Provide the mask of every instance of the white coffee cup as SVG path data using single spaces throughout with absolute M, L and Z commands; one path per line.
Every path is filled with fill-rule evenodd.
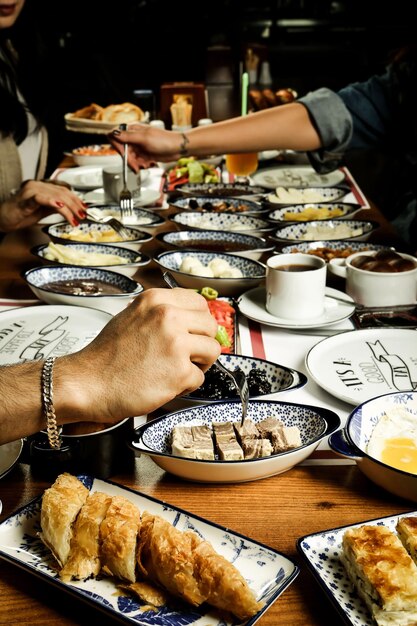
M 103 168 L 102 173 L 105 202 L 119 202 L 120 193 L 123 186 L 123 175 L 121 166 L 111 166 Z M 142 172 L 148 174 L 147 170 L 140 171 L 137 174 L 131 170 L 128 170 L 127 177 L 127 187 L 132 193 L 133 199 L 140 197 L 141 184 L 143 181 L 144 176 Z
M 329 270 L 333 273 L 346 279 L 346 293 L 351 296 L 356 303 L 371 307 L 378 306 L 393 306 L 417 303 L 417 258 L 404 253 L 396 253 L 403 258 L 411 262 L 415 267 L 405 271 L 379 271 L 372 271 L 355 266 L 355 260 L 359 257 L 372 257 L 376 256 L 376 251 L 364 251 L 354 253 L 345 259 L 337 258 L 329 260 Z
M 326 263 L 322 258 L 304 253 L 276 254 L 267 260 L 266 287 L 266 308 L 269 313 L 280 318 L 297 320 L 318 318 L 324 312 L 326 277 Z

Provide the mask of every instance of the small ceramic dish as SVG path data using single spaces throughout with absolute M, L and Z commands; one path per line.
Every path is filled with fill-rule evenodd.
M 89 221 L 81 222 L 77 228 L 66 222 L 62 222 L 46 226 L 42 229 L 49 237 L 53 242 L 62 244 L 73 243 L 108 243 L 117 246 L 131 249 L 136 251 L 140 249 L 142 245 L 152 239 L 152 235 L 140 229 L 131 227 L 126 227 L 131 238 L 127 240 L 121 239 L 119 235 L 109 226 L 105 224 L 100 224 Z
M 281 225 L 286 224 L 303 222 L 337 220 L 350 218 L 358 211 L 362 208 L 360 205 L 352 203 L 334 202 L 326 203 L 311 203 L 305 204 L 289 205 L 284 208 L 275 209 L 266 215 L 267 219 L 273 223 Z
M 205 287 L 210 287 L 216 290 L 220 296 L 234 297 L 258 285 L 265 279 L 266 267 L 261 262 L 231 254 L 188 250 L 180 251 L 165 251 L 154 257 L 155 262 L 159 265 L 162 271 L 168 270 L 174 277 L 181 287 L 195 289 L 201 289 Z M 239 270 L 243 276 L 233 277 L 213 277 L 203 273 L 210 263 L 213 269 L 221 268 L 222 274 L 230 268 L 234 271 Z M 201 274 L 193 273 L 188 273 L 188 269 L 197 272 L 201 271 Z
M 324 258 L 327 262 L 332 258 L 346 258 L 351 254 L 355 252 L 371 250 L 378 250 L 386 248 L 383 245 L 366 242 L 359 242 L 355 241 L 347 242 L 343 240 L 335 240 L 331 241 L 324 241 L 304 242 L 283 247 L 281 250 L 276 252 L 277 254 L 284 253 L 295 253 L 299 252 L 311 254 Z
M 237 232 L 218 231 L 206 230 L 187 230 L 183 231 L 175 231 L 160 233 L 154 237 L 168 249 L 183 250 L 183 249 L 207 251 L 208 252 L 224 252 L 238 255 L 256 260 L 260 260 L 263 254 L 274 250 L 275 245 L 271 244 L 264 238 Z
M 239 368 L 245 373 L 248 378 L 249 390 L 251 399 L 274 399 L 275 395 L 283 392 L 301 388 L 307 383 L 307 378 L 303 373 L 288 367 L 267 360 L 236 354 L 221 354 L 219 359 L 223 365 L 232 371 Z M 191 393 L 177 398 L 163 408 L 167 411 L 172 411 L 197 405 L 222 402 L 232 400 L 239 400 L 236 390 L 229 379 L 225 380 L 225 375 L 214 364 L 206 376 L 206 381 L 203 386 Z M 226 384 L 222 385 L 223 380 Z
M 97 165 L 103 167 L 118 165 L 122 163 L 121 155 L 109 144 L 94 144 L 73 149 L 70 153 L 76 165 L 81 166 Z
M 412 391 L 390 393 L 375 397 L 360 404 L 351 412 L 343 429 L 333 433 L 329 440 L 330 447 L 339 454 L 356 462 L 359 469 L 372 481 L 384 489 L 400 497 L 417 502 L 417 467 L 416 460 L 417 438 L 415 426 L 417 422 L 417 391 Z M 376 430 L 376 426 L 382 418 L 384 420 Z M 380 457 L 387 458 L 383 462 Z
M 271 416 L 278 418 L 287 426 L 297 426 L 300 431 L 302 446 L 282 453 L 256 459 L 239 461 L 197 460 L 171 455 L 170 438 L 173 427 L 177 425 L 210 425 L 214 422 L 240 422 L 242 409 L 240 402 L 225 402 L 202 405 L 171 413 L 146 423 L 136 429 L 136 436 L 132 445 L 137 454 L 143 453 L 149 455 L 157 465 L 166 471 L 189 481 L 223 483 L 236 483 L 257 480 L 285 472 L 307 458 L 317 447 L 321 441 L 340 427 L 340 418 L 330 410 L 320 407 L 268 400 L 249 400 L 247 418 L 256 423 Z
M 41 300 L 49 304 L 59 305 L 64 304 L 94 308 L 114 314 L 124 309 L 131 301 L 135 297 L 143 291 L 143 285 L 117 272 L 90 267 L 46 265 L 31 269 L 23 273 L 23 277 L 34 294 Z
M 143 208 L 135 207 L 133 209 L 133 214 L 130 216 L 122 216 L 119 205 L 117 204 L 107 203 L 109 204 L 91 204 L 88 209 L 94 209 L 94 213 L 99 213 L 105 217 L 114 217 L 127 226 L 134 228 L 138 228 L 143 231 L 152 234 L 156 228 L 164 224 L 165 219 L 152 211 Z
M 284 206 L 317 203 L 337 202 L 342 198 L 349 193 L 348 189 L 341 187 L 309 187 L 305 188 L 285 187 L 278 187 L 275 191 L 264 196 L 263 201 L 267 203 L 271 207 Z
M 226 196 L 228 197 L 232 196 L 236 197 L 240 196 L 265 195 L 265 187 L 257 186 L 241 183 L 220 183 L 185 183 L 176 187 L 176 191 L 188 196 L 200 195 L 212 197 Z
M 184 228 L 189 229 L 237 232 L 259 236 L 264 236 L 272 232 L 275 227 L 268 221 L 259 217 L 250 215 L 225 213 L 220 214 L 206 213 L 199 211 L 185 211 L 176 214 L 168 219 L 180 230 Z
M 269 236 L 276 241 L 290 243 L 299 242 L 337 239 L 347 241 L 366 241 L 370 236 L 380 225 L 376 222 L 372 221 L 352 220 L 348 219 L 338 220 L 330 220 L 294 223 L 289 225 L 278 228 L 274 233 Z
M 229 213 L 251 215 L 255 215 L 269 210 L 269 208 L 257 202 L 251 200 L 226 196 L 198 196 L 192 196 L 180 197 L 174 201 L 170 201 L 171 206 L 184 211 L 200 211 L 204 213 L 213 213 L 218 214 Z
M 49 244 L 43 244 L 36 246 L 31 249 L 31 253 L 47 264 L 56 264 L 61 266 L 76 265 L 93 267 L 97 267 L 101 269 L 110 269 L 131 277 L 136 273 L 138 269 L 150 263 L 150 257 L 133 250 L 110 244 L 67 243 L 65 244 L 57 244 L 65 248 L 62 252 L 62 257 L 56 258 L 48 258 Z M 117 262 L 117 259 L 106 261 L 105 255 L 110 258 L 116 256 L 121 262 Z M 100 255 L 100 258 L 94 258 L 95 255 Z

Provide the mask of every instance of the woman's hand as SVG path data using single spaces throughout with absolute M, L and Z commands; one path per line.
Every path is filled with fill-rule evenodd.
M 115 149 L 122 155 L 124 148 L 124 143 L 129 143 L 128 154 L 128 162 L 131 168 L 136 172 L 141 168 L 147 168 L 153 165 L 158 161 L 166 162 L 175 161 L 181 156 L 181 146 L 183 139 L 181 133 L 166 130 L 148 126 L 141 124 L 130 124 L 127 131 L 121 131 L 117 129 L 108 135 L 108 139 Z
M 8 232 L 29 226 L 37 222 L 43 217 L 54 212 L 61 214 L 67 221 L 74 225 L 78 225 L 80 219 L 85 218 L 85 206 L 81 199 L 66 186 L 50 182 L 30 180 L 22 185 L 18 192 L 0 205 L 0 231 Z
M 81 351 L 58 360 L 54 367 L 55 406 L 57 415 L 63 415 L 62 401 L 68 408 L 70 421 L 114 422 L 126 417 L 146 414 L 156 409 L 177 396 L 198 388 L 204 382 L 204 373 L 220 354 L 220 345 L 214 338 L 217 331 L 217 323 L 209 311 L 206 300 L 194 291 L 186 289 L 150 289 L 141 294 L 121 313 L 115 316 L 92 342 Z

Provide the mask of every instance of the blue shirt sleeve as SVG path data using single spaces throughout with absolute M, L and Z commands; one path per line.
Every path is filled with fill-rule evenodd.
M 393 133 L 395 114 L 394 82 L 389 69 L 385 74 L 371 77 L 368 81 L 360 83 L 353 83 L 342 89 L 338 93 L 326 88 L 322 88 L 308 94 L 298 100 L 308 109 L 310 117 L 320 136 L 323 145 L 321 149 L 308 154 L 311 162 L 317 171 L 324 172 L 331 171 L 339 167 L 346 152 L 350 150 L 364 150 L 372 148 L 384 148 L 390 144 Z

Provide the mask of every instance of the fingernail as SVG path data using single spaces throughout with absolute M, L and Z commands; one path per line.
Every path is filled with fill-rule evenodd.
M 79 225 L 79 221 L 74 217 L 71 219 L 71 223 L 75 226 L 78 226 Z
M 81 219 L 85 219 L 87 216 L 86 212 L 84 210 L 80 210 L 79 209 L 78 214 Z
M 82 205 L 85 207 L 83 208 L 88 208 L 88 204 L 84 202 L 82 202 Z
M 59 201 L 56 201 L 55 203 L 57 207 L 62 208 L 65 206 L 63 202 Z
M 121 133 L 121 131 L 117 129 L 116 129 L 112 131 L 112 134 L 116 136 L 119 136 Z

